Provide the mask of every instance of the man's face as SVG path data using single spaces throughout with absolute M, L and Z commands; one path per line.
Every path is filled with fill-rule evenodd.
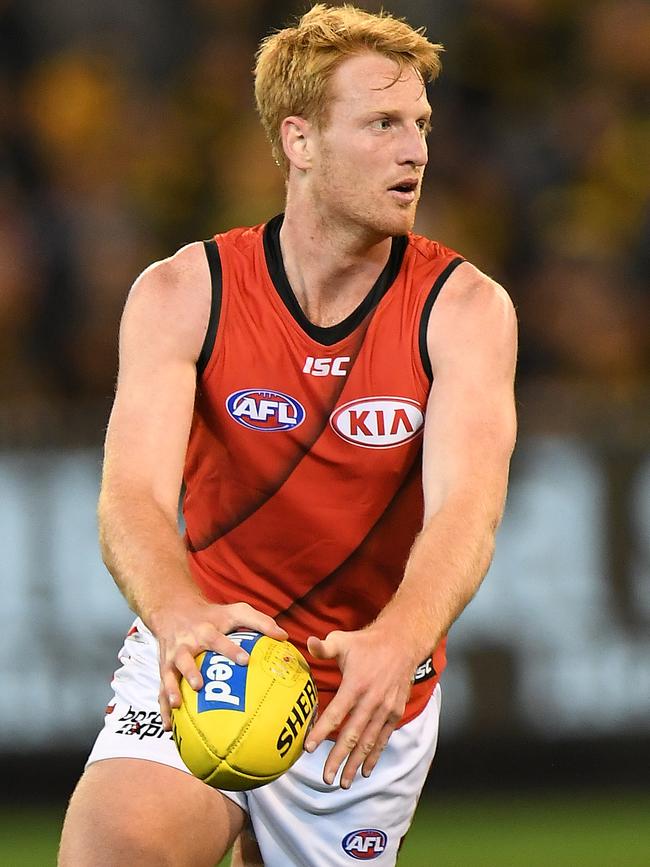
M 398 68 L 394 62 L 376 53 L 367 53 L 344 60 L 335 72 L 330 83 L 330 104 L 324 129 L 314 132 L 316 151 L 310 178 L 322 216 L 352 230 L 364 232 L 372 238 L 406 234 L 413 226 L 427 155 L 426 139 L 431 111 L 422 80 L 413 68 L 406 66 L 397 80 Z

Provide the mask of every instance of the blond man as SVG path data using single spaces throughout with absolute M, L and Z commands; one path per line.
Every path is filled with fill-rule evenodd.
M 132 288 L 121 325 L 119 382 L 108 434 L 99 514 L 104 560 L 138 617 L 121 652 L 105 723 L 68 810 L 59 859 L 63 867 L 91 865 L 214 865 L 237 840 L 233 864 L 275 867 L 345 865 L 361 859 L 394 865 L 435 751 L 446 632 L 479 587 L 490 561 L 504 502 L 515 429 L 513 382 L 516 348 L 516 318 L 505 291 L 450 249 L 412 233 L 427 155 L 430 109 L 425 86 L 439 73 L 439 48 L 404 22 L 354 8 L 316 5 L 298 23 L 267 38 L 258 53 L 255 88 L 260 115 L 287 184 L 286 211 L 261 226 L 224 232 L 208 242 L 192 244 L 146 270 Z M 197 689 L 203 684 L 193 657 L 208 648 L 235 660 L 241 651 L 226 635 L 239 627 L 294 641 L 307 655 L 320 691 L 320 714 L 297 765 L 275 782 L 248 793 L 214 791 L 187 773 L 169 736 L 170 709 L 178 705 L 181 674 Z M 185 483 L 185 539 L 177 530 L 176 509 L 182 477 Z

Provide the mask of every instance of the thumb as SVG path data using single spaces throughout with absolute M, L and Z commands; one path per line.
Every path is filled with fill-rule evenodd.
M 331 659 L 337 657 L 342 649 L 342 643 L 341 641 L 342 633 L 338 631 L 334 631 L 329 633 L 324 640 L 314 636 L 309 637 L 307 643 L 307 649 L 312 656 L 318 659 Z

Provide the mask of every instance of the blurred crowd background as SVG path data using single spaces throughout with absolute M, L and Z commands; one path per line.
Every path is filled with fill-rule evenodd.
M 281 209 L 283 185 L 253 110 L 251 70 L 253 54 L 260 37 L 306 8 L 305 0 L 139 0 L 127 4 L 104 0 L 0 0 L 0 397 L 28 425 L 46 407 L 54 414 L 73 403 L 104 405 L 115 384 L 115 334 L 126 291 L 141 268 L 188 242 L 235 225 L 259 222 Z M 398 0 L 384 4 L 447 45 L 443 75 L 431 94 L 435 111 L 428 182 L 417 228 L 453 247 L 508 286 L 518 306 L 523 330 L 520 378 L 558 378 L 626 394 L 647 384 L 649 346 L 650 190 L 650 6 L 643 0 Z
M 434 109 L 428 173 L 416 229 L 455 248 L 509 288 L 521 321 L 521 356 L 518 386 L 523 442 L 513 467 L 514 507 L 492 596 L 479 596 L 458 644 L 466 666 L 457 679 L 458 731 L 497 733 L 508 718 L 509 731 L 552 732 L 553 726 L 529 695 L 528 715 L 513 705 L 518 666 L 535 663 L 535 650 L 553 645 L 564 665 L 563 696 L 583 701 L 583 713 L 572 721 L 570 701 L 556 708 L 563 732 L 581 729 L 592 712 L 579 672 L 594 677 L 600 664 L 608 667 L 604 687 L 621 693 L 600 733 L 634 736 L 648 748 L 650 590 L 650 454 L 650 4 L 643 0 L 386 0 L 383 6 L 446 45 L 443 74 L 430 96 Z M 0 511 L 0 530 L 17 533 L 16 498 L 25 496 L 27 548 L 41 546 L 38 528 L 70 539 L 70 567 L 61 567 L 61 587 L 85 550 L 95 550 L 92 510 L 99 450 L 114 388 L 118 321 L 128 288 L 142 268 L 188 242 L 237 225 L 260 222 L 282 209 L 283 184 L 254 112 L 251 69 L 258 40 L 310 5 L 283 0 L 0 0 L 0 471 L 13 502 Z M 51 469 L 46 455 L 55 451 L 77 469 L 89 460 L 88 504 L 80 514 L 72 476 L 64 474 L 62 524 L 41 518 L 51 490 L 38 486 Z M 33 552 L 25 553 L 32 602 L 15 603 L 17 613 L 37 610 L 51 649 L 53 579 Z M 531 609 L 538 621 L 555 622 L 558 632 L 530 644 L 518 656 L 498 635 L 525 623 Z M 118 630 L 113 624 L 99 668 L 108 674 Z M 535 585 L 516 608 L 517 586 L 533 574 Z M 65 622 L 77 599 L 69 588 L 57 622 Z M 583 631 L 567 664 L 561 638 L 577 641 L 579 616 Z M 552 564 L 578 538 L 579 553 Z M 505 625 L 498 619 L 506 600 L 514 605 Z M 495 626 L 481 644 L 481 630 L 492 615 Z M 376 11 L 381 4 L 365 0 L 358 5 Z M 611 650 L 624 647 L 615 666 Z M 13 721 L 31 732 L 24 716 Z M 77 586 L 87 588 L 87 568 Z M 23 469 L 33 487 L 27 496 Z M 526 534 L 516 523 L 528 519 Z

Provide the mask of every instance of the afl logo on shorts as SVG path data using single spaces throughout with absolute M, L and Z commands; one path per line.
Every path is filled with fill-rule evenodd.
M 342 847 L 347 855 L 356 860 L 370 860 L 380 856 L 385 851 L 387 843 L 387 835 L 382 831 L 378 829 L 361 829 L 353 831 L 346 835 L 342 842 Z
M 343 439 L 355 445 L 370 448 L 390 448 L 404 444 L 417 436 L 424 422 L 424 416 L 420 405 L 415 401 L 407 398 L 384 396 L 380 397 L 363 398 L 348 402 L 337 408 L 330 417 L 330 426 Z
M 303 421 L 305 417 L 305 411 L 303 407 L 296 399 L 277 391 L 258 389 L 245 389 L 233 393 L 226 399 L 226 407 L 229 414 L 236 422 L 252 430 L 269 431 L 284 431 L 298 427 Z

